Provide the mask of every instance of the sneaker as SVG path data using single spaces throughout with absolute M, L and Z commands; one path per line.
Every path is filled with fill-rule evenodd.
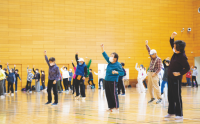
M 46 104 L 47 105 L 52 103 L 50 102 L 48 102 L 44 104 Z
M 15 92 L 17 92 L 16 90 Z
M 54 104 L 50 104 L 53 106 L 57 105 L 59 103 L 52 103 Z
M 121 94 L 118 94 L 119 97 Z
M 163 93 L 160 94 L 163 95 Z
M 125 93 L 122 93 L 124 94 L 120 94 L 123 96 L 125 96 Z
M 175 114 L 168 114 L 164 117 L 167 118 L 171 118 L 175 116 Z
M 110 111 L 114 113 L 119 113 L 119 109 L 117 108 L 115 108 Z
M 175 118 L 176 120 L 180 120 L 183 119 L 183 116 L 176 116 Z
M 77 99 L 81 98 L 79 96 L 75 96 L 75 99 L 79 100 Z
M 85 100 L 86 97 L 82 97 L 82 100 Z
M 6 97 L 3 95 L 1 95 L 2 100 L 4 98 Z
M 159 100 L 155 103 L 158 104 L 162 102 L 162 99 L 157 99 Z
M 28 92 L 31 93 L 32 93 L 32 91 Z
M 156 98 L 152 98 L 148 103 L 152 103 L 155 99 Z
M 14 93 L 11 93 L 11 96 L 14 96 Z

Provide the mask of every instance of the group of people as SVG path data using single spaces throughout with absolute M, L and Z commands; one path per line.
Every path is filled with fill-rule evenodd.
M 176 116 L 175 119 L 183 119 L 183 112 L 181 92 L 181 88 L 182 76 L 188 72 L 189 72 L 190 68 L 185 52 L 186 43 L 181 40 L 174 41 L 174 37 L 178 34 L 175 32 L 173 32 L 170 38 L 170 44 L 172 49 L 174 53 L 170 59 L 169 57 L 163 61 L 157 56 L 157 52 L 155 49 L 151 49 L 148 45 L 148 41 L 146 41 L 146 48 L 151 59 L 150 65 L 146 74 L 146 70 L 142 64 L 139 68 L 137 63 L 135 67 L 138 72 L 138 86 L 142 93 L 146 91 L 143 85 L 143 81 L 145 83 L 145 87 L 147 88 L 145 79 L 148 75 L 148 87 L 151 99 L 148 103 L 153 103 L 156 99 L 154 93 L 155 91 L 157 98 L 157 104 L 162 103 L 162 97 L 163 91 L 165 84 L 168 84 L 168 100 L 169 104 L 168 109 L 168 114 L 164 117 L 169 118 Z M 71 73 L 72 69 L 68 72 L 66 67 L 61 68 L 62 76 L 61 75 L 59 67 L 57 66 L 54 56 L 48 59 L 46 50 L 44 52 L 45 59 L 49 67 L 48 80 L 47 93 L 48 91 L 48 100 L 46 104 L 51 104 L 52 102 L 51 90 L 53 89 L 54 97 L 55 101 L 52 105 L 58 105 L 58 90 L 61 91 L 61 80 L 63 80 L 65 90 L 68 91 L 68 86 L 70 85 L 73 95 L 75 91 L 76 93 L 75 99 L 79 99 L 80 94 L 84 100 L 86 98 L 84 81 L 88 74 L 87 67 L 85 63 L 83 58 L 79 58 L 77 52 L 75 56 L 76 65 L 72 62 L 74 69 L 75 74 Z M 124 67 L 124 63 L 118 63 L 119 56 L 115 51 L 109 57 L 104 50 L 104 46 L 105 45 L 101 44 L 102 54 L 104 58 L 108 64 L 104 74 L 104 72 L 94 73 L 99 76 L 99 88 L 101 88 L 100 82 L 103 82 L 104 87 L 108 105 L 108 111 L 110 112 L 119 111 L 119 103 L 118 96 L 122 89 L 122 95 L 125 95 L 125 86 L 124 88 L 123 78 L 126 74 Z M 18 78 L 20 79 L 19 75 L 17 70 L 8 68 L 8 74 L 7 74 L 5 68 L 3 72 L 1 65 L 0 68 L 0 90 L 1 96 L 5 91 L 5 80 L 7 75 L 8 86 L 8 93 L 10 88 L 13 94 L 13 84 L 16 84 Z M 40 78 L 39 69 L 34 70 L 33 67 L 34 76 L 31 72 L 31 69 L 27 68 L 27 83 L 26 90 L 31 90 L 31 85 L 32 79 L 35 79 L 36 92 L 39 92 Z M 159 82 L 159 74 L 162 68 L 162 64 L 164 67 L 163 81 L 160 89 Z M 192 80 L 196 82 L 197 87 L 196 76 L 198 75 L 197 68 L 198 67 L 194 67 L 193 72 Z M 90 69 L 89 79 L 88 83 L 90 86 L 90 81 L 94 87 L 92 69 Z M 45 83 L 45 75 L 41 76 L 41 81 L 43 85 L 43 88 L 45 88 L 44 81 Z M 71 83 L 73 77 L 73 84 L 72 89 L 71 87 Z M 40 73 L 44 74 L 44 70 Z
M 18 73 L 18 69 L 15 69 L 16 65 L 13 66 L 15 67 L 10 69 L 9 67 L 9 63 L 7 63 L 7 68 L 1 69 L 3 68 L 1 64 L 0 67 L 0 94 L 1 98 L 4 98 L 7 93 L 10 93 L 11 90 L 11 96 L 15 95 L 14 94 L 14 89 L 13 85 L 15 84 L 15 92 L 17 92 L 17 88 L 18 80 L 19 79 L 21 83 L 21 79 Z M 8 85 L 7 89 L 7 92 L 6 94 L 6 81 L 8 82 L 7 87 Z M 8 73 L 7 71 L 8 69 Z

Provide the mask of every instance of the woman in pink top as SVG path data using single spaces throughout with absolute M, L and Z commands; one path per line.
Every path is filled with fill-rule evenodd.
M 72 94 L 74 94 L 75 88 L 76 78 L 75 80 L 76 76 L 76 73 L 75 75 L 76 70 L 76 66 L 74 64 L 72 59 L 72 64 L 74 69 L 73 82 L 73 89 Z

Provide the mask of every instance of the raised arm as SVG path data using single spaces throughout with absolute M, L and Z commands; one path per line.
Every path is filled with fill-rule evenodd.
M 10 73 L 9 64 L 8 62 L 7 64 L 7 68 L 9 73 Z
M 175 32 L 173 32 L 170 38 L 170 44 L 173 50 L 174 46 L 174 37 L 178 34 Z
M 145 41 L 146 45 L 146 48 L 149 54 L 150 54 L 151 49 L 150 48 L 148 45 L 148 40 Z
M 98 73 L 94 72 L 95 75 L 100 75 Z
M 34 66 L 33 68 L 33 72 L 36 73 L 34 69 Z
M 138 66 L 137 68 L 138 64 L 139 63 L 136 63 L 135 68 L 138 72 L 139 70 Z
M 101 47 L 102 51 L 102 54 L 106 61 L 109 63 L 109 58 L 105 51 L 104 50 L 104 45 L 102 43 Z
M 79 61 L 78 63 L 78 52 L 76 52 L 75 56 L 75 60 L 76 60 L 78 66 Z
M 44 53 L 46 62 L 47 62 L 48 66 L 50 66 L 50 65 L 47 55 L 47 51 L 45 49 Z

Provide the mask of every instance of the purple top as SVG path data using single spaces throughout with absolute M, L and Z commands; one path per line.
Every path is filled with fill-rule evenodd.
M 59 68 L 56 64 L 52 66 L 50 66 L 49 61 L 47 56 L 45 56 L 45 59 L 49 67 L 49 74 L 48 79 L 50 80 L 54 80 L 59 81 L 60 79 L 60 73 Z

